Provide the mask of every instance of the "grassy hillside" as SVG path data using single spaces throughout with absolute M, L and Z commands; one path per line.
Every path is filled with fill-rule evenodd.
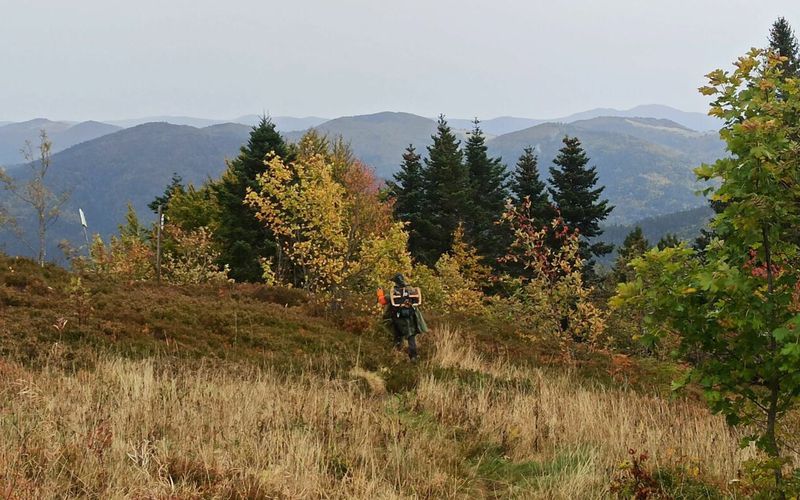
M 323 315 L 310 298 L 296 291 L 252 286 L 160 286 L 150 283 L 109 283 L 86 277 L 82 290 L 75 287 L 74 277 L 59 268 L 38 269 L 31 261 L 0 257 L 0 490 L 9 497 L 202 498 L 591 498 L 613 495 L 631 482 L 624 464 L 629 448 L 651 456 L 645 467 L 657 489 L 679 499 L 733 494 L 738 483 L 730 483 L 752 451 L 738 449 L 738 436 L 691 399 L 668 399 L 663 395 L 676 367 L 580 349 L 568 364 L 548 339 L 528 340 L 512 326 L 491 321 L 429 315 L 434 330 L 420 339 L 422 361 L 416 366 L 391 349 L 387 336 L 368 317 Z

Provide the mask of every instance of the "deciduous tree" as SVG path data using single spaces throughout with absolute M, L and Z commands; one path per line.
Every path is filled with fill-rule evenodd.
M 718 188 L 708 188 L 714 199 L 725 203 L 711 223 L 715 235 L 699 260 L 695 251 L 684 246 L 653 250 L 632 263 L 638 278 L 619 287 L 616 306 L 637 306 L 648 315 L 651 342 L 670 331 L 680 337 L 680 355 L 694 364 L 689 379 L 701 385 L 712 411 L 723 413 L 731 424 L 743 424 L 754 430 L 751 439 L 772 458 L 778 490 L 781 486 L 781 419 L 796 405 L 800 389 L 800 248 L 794 235 L 800 220 L 800 162 L 796 153 L 800 148 L 800 127 L 795 117 L 800 113 L 800 80 L 782 74 L 782 60 L 772 53 L 754 49 L 736 62 L 734 71 L 715 70 L 708 75 L 709 84 L 701 89 L 702 94 L 714 97 L 710 113 L 726 121 L 720 133 L 732 156 L 695 169 L 699 180 L 718 180 Z
M 255 210 L 257 219 L 274 234 L 284 254 L 299 274 L 294 281 L 299 285 L 310 290 L 324 290 L 341 282 L 344 278 L 345 262 L 344 258 L 348 246 L 345 208 L 346 198 L 345 189 L 333 179 L 333 167 L 321 153 L 308 157 L 302 156 L 289 164 L 278 156 L 274 156 L 266 162 L 266 171 L 257 176 L 258 190 L 249 190 L 246 196 L 247 204 Z
M 41 266 L 44 266 L 46 255 L 46 237 L 47 231 L 60 217 L 62 208 L 69 198 L 69 193 L 65 191 L 56 195 L 46 184 L 45 180 L 51 166 L 51 156 L 52 144 L 47 135 L 46 131 L 42 129 L 39 136 L 39 143 L 35 151 L 33 145 L 27 141 L 23 152 L 27 165 L 30 169 L 30 179 L 21 185 L 3 170 L 0 170 L 0 179 L 6 191 L 33 210 L 36 222 L 38 247 L 37 260 Z
M 589 300 L 593 289 L 584 279 L 582 269 L 584 263 L 581 257 L 578 233 L 566 225 L 558 215 L 548 224 L 541 226 L 530 217 L 529 201 L 525 200 L 519 207 L 509 202 L 502 222 L 509 227 L 514 238 L 507 255 L 503 259 L 517 264 L 525 269 L 524 275 L 517 280 L 520 284 L 511 295 L 511 302 L 514 307 L 514 320 L 529 326 L 531 335 L 554 335 L 560 341 L 565 353 L 571 354 L 572 341 L 598 342 L 604 330 L 606 316 Z
M 276 256 L 275 237 L 257 220 L 254 208 L 245 202 L 245 196 L 248 190 L 258 190 L 257 177 L 266 171 L 265 162 L 268 155 L 276 155 L 289 164 L 291 160 L 288 147 L 270 119 L 265 116 L 252 130 L 247 144 L 241 148 L 239 156 L 228 162 L 227 169 L 220 180 L 214 182 L 212 186 L 219 209 L 219 219 L 215 233 L 215 238 L 221 249 L 220 261 L 230 267 L 230 276 L 237 281 L 261 281 L 263 272 L 260 263 L 264 258 Z

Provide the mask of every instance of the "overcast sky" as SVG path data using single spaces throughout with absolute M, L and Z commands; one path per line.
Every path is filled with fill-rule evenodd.
M 692 111 L 705 111 L 707 100 L 696 92 L 707 72 L 718 67 L 726 68 L 751 46 L 764 46 L 771 22 L 782 15 L 800 29 L 800 2 L 739 0 L 596 0 L 592 1 L 488 0 L 280 0 L 0 0 L 0 120 L 24 120 L 36 117 L 75 120 L 106 120 L 168 114 L 224 118 L 265 111 L 273 115 L 333 117 L 390 110 L 433 116 L 441 112 L 449 116 L 490 118 L 503 115 L 552 118 L 595 107 L 628 108 L 639 104 L 660 103 Z

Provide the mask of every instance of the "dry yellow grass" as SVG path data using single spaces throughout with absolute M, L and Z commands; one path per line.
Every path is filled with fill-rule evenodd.
M 594 498 L 607 496 L 610 476 L 630 448 L 650 452 L 654 465 L 679 468 L 696 461 L 704 478 L 722 484 L 734 478 L 743 460 L 753 455 L 753 449 L 739 450 L 736 434 L 696 404 L 669 401 L 621 390 L 590 388 L 574 381 L 569 374 L 551 375 L 501 362 L 488 362 L 454 331 L 443 327 L 423 340 L 436 349 L 424 367 L 416 390 L 403 395 L 388 395 L 380 375 L 360 368 L 333 378 L 313 371 L 289 377 L 271 370 L 171 367 L 168 371 L 158 370 L 153 360 L 99 359 L 94 370 L 68 374 L 54 367 L 35 371 L 0 362 L 0 495 L 15 498 L 52 498 L 75 497 L 116 498 L 469 498 L 485 496 L 536 498 Z

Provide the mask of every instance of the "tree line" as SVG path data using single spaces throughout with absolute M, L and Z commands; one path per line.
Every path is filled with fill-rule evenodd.
M 589 166 L 589 159 L 577 137 L 564 137 L 562 147 L 550 168 L 549 188 L 540 177 L 537 157 L 532 146 L 525 148 L 518 160 L 514 172 L 510 174 L 500 158 L 489 156 L 484 134 L 477 119 L 463 148 L 444 117 L 440 115 L 432 144 L 427 147 L 427 157 L 423 159 L 412 144 L 406 149 L 400 169 L 389 184 L 389 193 L 395 199 L 394 212 L 396 218 L 408 224 L 410 253 L 420 262 L 431 265 L 451 248 L 453 235 L 459 226 L 463 225 L 466 238 L 488 262 L 496 262 L 506 253 L 510 238 L 507 229 L 498 224 L 510 201 L 517 205 L 528 199 L 531 218 L 543 226 L 558 216 L 581 236 L 581 257 L 590 262 L 586 268 L 591 268 L 591 258 L 609 253 L 613 247 L 596 240 L 603 233 L 598 224 L 614 209 L 601 197 L 604 186 L 598 186 L 595 166 Z
M 549 188 L 540 177 L 537 156 L 531 146 L 524 150 L 513 172 L 508 172 L 501 159 L 489 155 L 485 137 L 477 119 L 463 146 L 442 115 L 424 159 L 411 144 L 403 154 L 400 169 L 378 194 L 396 220 L 403 222 L 408 238 L 408 249 L 414 261 L 431 267 L 452 249 L 456 232 L 462 226 L 464 241 L 475 247 L 478 256 L 495 269 L 501 269 L 499 261 L 506 254 L 512 235 L 500 222 L 509 202 L 519 204 L 526 199 L 530 201 L 530 216 L 541 226 L 558 216 L 581 235 L 581 257 L 587 260 L 611 252 L 611 247 L 596 240 L 603 233 L 598 224 L 613 210 L 602 197 L 603 186 L 597 186 L 597 173 L 577 138 L 565 137 L 563 146 L 550 169 Z M 245 202 L 248 192 L 258 192 L 261 188 L 259 177 L 269 170 L 264 158 L 280 158 L 285 165 L 291 164 L 310 152 L 327 154 L 333 163 L 333 172 L 344 171 L 357 162 L 347 144 L 340 139 L 331 141 L 312 132 L 295 144 L 287 144 L 268 118 L 264 117 L 252 130 L 249 140 L 221 177 L 198 189 L 184 185 L 176 175 L 163 193 L 149 205 L 154 212 L 160 204 L 168 218 L 186 227 L 211 226 L 220 251 L 219 264 L 228 267 L 229 276 L 236 281 L 264 281 L 264 261 L 271 261 L 280 276 L 287 270 L 279 239 L 269 224 L 259 220 L 257 208 Z M 372 179 L 371 189 L 379 189 L 379 180 Z

